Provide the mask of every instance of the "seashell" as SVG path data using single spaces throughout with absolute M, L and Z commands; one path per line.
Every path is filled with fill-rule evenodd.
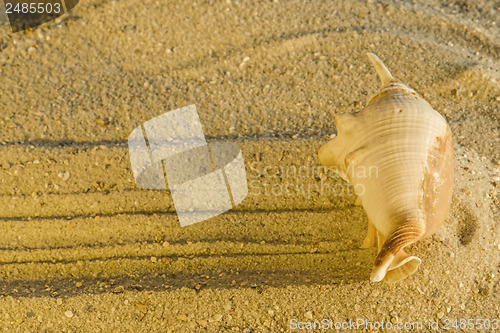
M 414 273 L 422 261 L 418 257 L 406 254 L 403 249 L 416 241 L 434 233 L 444 221 L 448 213 L 451 200 L 453 177 L 453 147 L 450 129 L 444 118 L 413 90 L 394 78 L 383 63 L 375 54 L 367 54 L 382 82 L 382 87 L 368 102 L 365 108 L 353 114 L 342 114 L 336 117 L 337 136 L 319 150 L 319 161 L 324 165 L 332 168 L 345 180 L 351 183 L 355 188 L 369 219 L 368 232 L 361 247 L 365 248 L 378 246 L 378 252 L 370 278 L 374 282 L 383 280 L 387 282 L 396 282 Z

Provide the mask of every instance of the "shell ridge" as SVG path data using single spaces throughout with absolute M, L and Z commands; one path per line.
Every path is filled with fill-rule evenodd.
M 381 281 L 385 276 L 390 267 L 397 256 L 401 256 L 405 252 L 399 253 L 403 248 L 420 239 L 425 232 L 425 221 L 418 219 L 420 220 L 406 222 L 398 226 L 387 238 L 383 244 L 375 260 L 374 267 L 371 274 L 371 281 L 376 282 Z

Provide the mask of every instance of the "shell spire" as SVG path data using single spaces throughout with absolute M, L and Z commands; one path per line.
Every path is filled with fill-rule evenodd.
M 385 65 L 380 59 L 378 56 L 372 53 L 367 53 L 367 55 L 374 67 L 379 76 L 383 87 L 387 84 L 392 81 L 396 81 L 389 71 Z

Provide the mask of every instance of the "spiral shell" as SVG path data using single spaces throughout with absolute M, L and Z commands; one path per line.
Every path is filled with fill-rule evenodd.
M 369 52 L 368 56 L 382 80 L 382 88 L 370 99 L 365 108 L 355 114 L 343 114 L 336 117 L 337 136 L 321 148 L 318 155 L 321 163 L 327 167 L 331 167 L 344 179 L 360 190 L 360 200 L 369 218 L 368 231 L 362 247 L 366 248 L 378 246 L 378 252 L 371 275 L 371 281 L 396 282 L 414 273 L 422 261 L 418 257 L 406 254 L 403 249 L 407 246 L 435 232 L 445 220 L 450 206 L 453 180 L 453 147 L 450 129 L 444 118 L 413 90 L 392 77 L 387 68 L 376 55 Z

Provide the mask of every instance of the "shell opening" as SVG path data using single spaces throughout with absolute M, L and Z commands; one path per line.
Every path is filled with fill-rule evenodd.
M 415 256 L 408 255 L 404 251 L 400 250 L 396 255 L 391 254 L 387 256 L 383 262 L 379 265 L 374 267 L 371 274 L 370 279 L 372 282 L 376 282 L 383 281 L 387 283 L 394 283 L 399 281 L 414 273 L 418 268 L 421 262 L 421 259 Z

